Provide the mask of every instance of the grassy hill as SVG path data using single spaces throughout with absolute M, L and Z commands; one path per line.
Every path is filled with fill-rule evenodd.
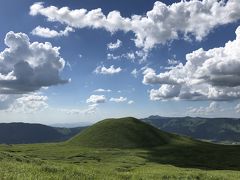
M 62 141 L 66 140 L 80 132 L 83 128 L 57 128 L 39 124 L 19 123 L 0 123 L 0 144 L 21 144 L 36 143 L 53 142 Z
M 190 117 L 167 117 L 155 116 L 151 116 L 149 117 L 141 120 L 156 127 L 164 131 L 166 131 L 172 133 L 176 133 L 176 134 L 189 136 L 195 139 L 199 139 L 206 140 L 214 142 L 227 143 L 240 143 L 240 119 L 228 118 L 212 118 Z
M 127 179 L 131 179 L 135 180 L 140 179 L 146 180 L 157 179 L 193 179 L 204 180 L 209 179 L 220 180 L 231 180 L 240 179 L 240 146 L 224 145 L 220 145 L 203 142 L 172 134 L 161 131 L 134 118 L 123 118 L 119 119 L 108 119 L 98 123 L 80 133 L 67 142 L 57 143 L 17 145 L 0 145 L 0 169 L 1 179 L 59 179 Z M 117 141 L 113 140 L 117 137 Z M 128 144 L 125 147 L 124 143 Z
M 72 144 L 89 147 L 97 147 L 120 148 L 132 148 L 147 147 L 151 147 L 163 145 L 168 144 L 175 141 L 187 141 L 187 139 L 181 138 L 179 136 L 164 132 L 150 125 L 140 121 L 132 117 L 126 117 L 128 118 L 110 119 L 106 119 L 97 123 L 90 127 L 84 130 L 80 133 L 68 141 L 69 144 Z

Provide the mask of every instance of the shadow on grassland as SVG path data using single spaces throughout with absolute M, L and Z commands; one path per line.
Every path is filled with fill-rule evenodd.
M 173 165 L 178 167 L 189 168 L 194 168 L 210 170 L 240 170 L 240 146 L 219 145 L 207 143 L 200 143 L 195 145 L 173 145 L 158 147 L 150 149 L 145 157 L 148 161 L 163 164 L 168 164 Z

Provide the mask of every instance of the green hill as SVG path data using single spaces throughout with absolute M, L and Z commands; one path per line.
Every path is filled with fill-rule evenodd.
M 124 148 L 151 147 L 173 143 L 173 142 L 182 141 L 186 142 L 192 140 L 185 138 L 176 135 L 164 132 L 154 127 L 135 118 L 131 117 L 126 118 L 112 119 L 106 119 L 97 123 L 90 127 L 84 130 L 80 133 L 72 138 L 66 143 L 77 145 L 89 147 L 93 147 Z

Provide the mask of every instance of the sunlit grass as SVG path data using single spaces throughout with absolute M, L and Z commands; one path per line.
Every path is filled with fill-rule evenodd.
M 240 179 L 240 172 L 235 170 L 215 170 L 186 167 L 179 167 L 165 163 L 150 161 L 148 157 L 149 150 L 139 149 L 104 149 L 84 148 L 77 146 L 67 146 L 64 144 L 36 144 L 32 145 L 0 146 L 0 169 L 1 179 L 18 179 L 22 180 L 31 179 L 100 179 L 157 179 L 214 179 L 224 179 L 229 180 Z
M 198 141 L 192 139 L 171 134 L 156 130 L 130 119 L 130 121 L 105 121 L 105 124 L 101 123 L 89 130 L 84 131 L 83 136 L 79 135 L 69 141 L 60 143 L 33 144 L 23 145 L 0 145 L 0 179 L 21 179 L 19 180 L 38 179 L 48 180 L 57 179 L 95 179 L 99 180 L 110 179 L 133 179 L 140 180 L 159 179 L 173 179 L 190 180 L 194 179 L 201 180 L 209 179 L 216 180 L 234 180 L 240 179 L 240 146 L 228 146 L 212 144 Z M 158 146 L 149 146 L 155 143 L 149 144 L 145 138 L 144 144 L 149 145 L 144 148 L 136 148 L 142 144 L 141 140 L 141 131 L 156 131 L 154 138 L 161 140 Z M 126 124 L 122 124 L 122 122 L 127 122 L 128 128 L 124 128 Z M 117 140 L 110 137 L 117 136 Z M 115 131 L 116 127 L 119 131 Z M 136 137 L 136 133 L 140 135 Z M 134 142 L 141 142 L 136 144 Z M 136 127 L 140 127 L 135 130 Z M 131 137 L 130 139 L 125 139 Z

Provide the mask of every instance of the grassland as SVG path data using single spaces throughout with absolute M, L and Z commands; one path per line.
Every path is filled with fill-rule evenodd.
M 230 146 L 218 145 L 196 141 L 184 137 L 170 136 L 174 139 L 170 139 L 167 133 L 164 138 L 168 137 L 168 142 L 157 146 L 141 148 L 137 147 L 126 148 L 100 147 L 92 147 L 82 146 L 74 141 L 70 141 L 61 143 L 37 144 L 21 145 L 0 145 L 0 179 L 18 179 L 22 180 L 33 179 L 100 179 L 153 179 L 214 179 L 212 180 L 222 179 L 231 180 L 240 179 L 240 146 Z

